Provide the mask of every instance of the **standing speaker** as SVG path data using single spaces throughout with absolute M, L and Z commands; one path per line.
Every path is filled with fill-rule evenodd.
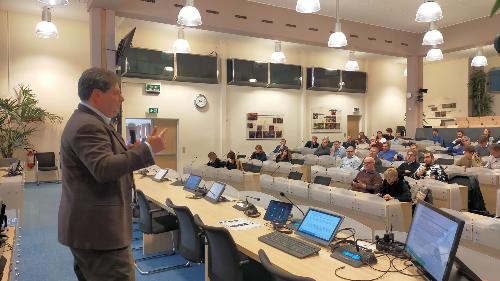
M 494 46 L 498 54 L 499 53 L 500 55 L 500 34 L 497 34 L 494 40 Z

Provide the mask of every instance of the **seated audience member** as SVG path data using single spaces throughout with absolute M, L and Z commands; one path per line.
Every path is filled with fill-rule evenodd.
M 392 136 L 393 132 L 393 129 L 391 128 L 387 128 L 386 130 L 386 134 L 383 134 L 383 136 L 386 140 L 390 141 L 388 140 L 393 140 L 394 138 L 393 134 Z
M 291 162 L 291 158 L 292 159 L 290 154 L 288 148 L 284 148 L 286 149 L 281 150 L 280 154 L 276 156 L 276 162 Z
M 434 156 L 432 152 L 424 152 L 424 164 L 423 162 L 414 174 L 412 178 L 419 179 L 428 178 L 433 179 L 444 182 L 448 182 L 448 176 L 445 172 L 442 166 L 438 164 L 434 164 Z
M 420 162 L 419 164 L 416 160 L 417 156 L 416 152 L 410 149 L 407 153 L 406 156 L 405 162 L 400 165 L 397 169 L 399 176 L 402 177 L 406 176 L 411 177 L 416 171 L 420 166 Z
M 368 138 L 365 134 L 364 132 L 359 132 L 358 137 L 356 140 L 357 144 L 369 143 L 369 139 Z
M 350 135 L 348 135 L 345 142 L 343 142 L 342 146 L 346 149 L 350 146 L 354 147 L 355 150 L 356 146 L 356 141 L 352 139 L 352 136 Z
M 498 144 L 493 144 L 491 148 L 491 154 L 487 159 L 486 163 L 484 167 L 486 168 L 493 169 L 500 169 L 500 144 L 496 143 Z
M 488 141 L 488 137 L 483 135 L 479 139 L 478 144 L 475 148 L 476 151 L 479 156 L 482 157 L 489 156 L 490 154 L 489 144 Z
M 358 173 L 354 179 L 351 184 L 352 190 L 361 192 L 372 193 L 378 193 L 382 184 L 382 179 L 378 172 L 375 169 L 375 160 L 371 157 L 367 156 L 363 161 L 363 169 Z
M 474 167 L 480 167 L 481 165 L 481 159 L 476 152 L 474 147 L 471 145 L 467 145 L 469 146 L 464 147 L 464 155 L 457 160 L 456 160 L 454 164 L 458 166 L 463 166 L 467 168 Z
M 394 145 L 403 145 L 406 141 L 402 138 L 401 133 L 400 131 L 396 131 L 395 136 L 392 140 L 391 143 Z
M 374 159 L 375 163 L 375 170 L 379 173 L 383 172 L 383 168 L 381 160 L 377 157 L 377 155 L 379 151 L 377 147 L 375 146 L 371 146 L 373 147 L 370 147 L 368 156 L 366 157 L 370 157 Z M 362 170 L 364 167 L 363 163 L 361 163 L 361 164 L 358 168 L 358 170 Z
M 424 156 L 423 152 L 419 151 L 418 146 L 415 144 L 411 144 L 409 149 L 415 152 L 417 162 L 422 163 L 424 162 Z
M 463 136 L 460 143 L 456 145 L 451 148 L 451 153 L 455 156 L 464 154 L 464 147 L 470 145 L 471 145 L 471 141 L 469 137 L 465 136 Z
M 378 194 L 387 201 L 394 199 L 396 199 L 402 202 L 411 202 L 411 195 L 410 188 L 407 182 L 403 178 L 399 177 L 396 169 L 391 167 L 384 172 L 384 178 L 382 186 Z
M 376 137 L 376 141 L 381 143 L 385 143 L 387 140 L 384 136 L 382 132 L 383 131 L 377 131 Z
M 444 140 L 439 134 L 438 129 L 433 129 L 432 132 L 432 136 L 430 140 L 434 142 L 434 144 L 442 146 L 444 146 Z
M 324 139 L 327 139 L 328 143 L 328 147 L 331 148 L 333 147 L 333 142 L 331 142 L 328 136 L 325 136 Z
M 267 159 L 267 157 L 261 145 L 256 145 L 255 147 L 255 151 L 252 153 L 251 158 L 252 159 L 256 159 L 262 161 L 266 161 Z
M 491 145 L 494 141 L 494 139 L 492 135 L 491 134 L 491 130 L 487 128 L 486 127 L 483 131 L 482 137 L 483 136 L 485 136 L 487 139 L 488 145 Z
M 336 140 L 336 141 L 333 142 L 333 146 L 330 151 L 330 155 L 333 157 L 336 157 L 341 158 L 345 157 L 346 153 L 346 149 L 342 146 L 341 146 L 340 142 Z
M 306 142 L 306 143 L 304 147 L 311 148 L 317 148 L 319 147 L 318 138 L 317 136 L 312 136 L 311 140 Z
M 403 159 L 402 158 L 396 151 L 390 149 L 390 142 L 383 143 L 382 150 L 377 154 L 378 158 L 386 160 L 391 162 L 399 160 Z
M 225 167 L 229 170 L 235 169 L 240 170 L 242 170 L 242 166 L 240 160 L 236 159 L 236 156 L 234 152 L 232 151 L 230 151 L 227 155 L 227 159 Z
M 375 146 L 379 151 L 382 150 L 382 143 L 378 141 L 377 141 L 376 137 L 372 136 L 370 138 L 369 145 L 370 147 Z
M 279 145 L 277 146 L 276 147 L 273 151 L 273 153 L 281 153 L 279 152 L 285 149 L 289 149 L 288 148 L 286 145 L 286 139 L 282 138 Z
M 354 147 L 350 146 L 346 149 L 346 157 L 342 158 L 340 168 L 345 169 L 355 170 L 356 169 L 361 165 L 361 160 L 356 156 L 354 155 L 355 151 Z
M 314 153 L 314 155 L 320 156 L 323 155 L 330 155 L 330 147 L 328 146 L 329 142 L 330 141 L 326 138 L 323 138 L 323 139 L 320 146 L 318 147 Z
M 210 152 L 208 155 L 209 161 L 207 164 L 207 166 L 210 166 L 215 168 L 219 168 L 223 167 L 223 163 L 221 161 L 214 152 Z
M 451 151 L 453 147 L 460 145 L 462 141 L 463 135 L 464 137 L 464 132 L 462 130 L 458 130 L 456 133 L 456 139 L 454 140 L 447 146 L 449 151 Z

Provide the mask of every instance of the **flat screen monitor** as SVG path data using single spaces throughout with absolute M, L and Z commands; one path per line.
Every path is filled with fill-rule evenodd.
M 448 280 L 448 278 L 454 262 L 457 249 L 464 225 L 464 221 L 457 218 L 426 203 L 419 203 L 416 208 L 407 238 L 405 248 L 405 252 L 411 257 L 415 264 L 423 270 L 427 278 L 431 280 Z
M 264 220 L 281 224 L 285 224 L 288 219 L 291 212 L 293 206 L 292 204 L 274 200 L 271 200 L 267 208 L 266 212 L 264 216 Z
M 335 236 L 339 227 L 343 221 L 344 217 L 339 215 L 334 214 L 324 211 L 316 209 L 310 208 L 295 233 L 300 236 L 317 243 L 325 246 L 329 245 Z
M 207 193 L 205 197 L 207 200 L 213 203 L 217 203 L 222 195 L 225 189 L 225 184 L 218 182 L 214 182 L 211 187 L 209 191 Z
M 191 191 L 189 192 L 194 192 L 198 187 L 198 186 L 201 181 L 201 177 L 196 175 L 190 175 L 186 181 L 185 185 L 184 186 L 184 190 Z

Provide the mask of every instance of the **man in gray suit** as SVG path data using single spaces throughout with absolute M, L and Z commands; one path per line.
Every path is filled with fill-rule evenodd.
M 75 272 L 79 280 L 97 281 L 104 280 L 135 280 L 135 274 L 130 247 L 132 232 L 132 197 L 134 185 L 132 171 L 154 164 L 153 154 L 166 148 L 163 138 L 166 129 L 156 136 L 156 129 L 144 144 L 138 142 L 127 147 L 121 136 L 117 133 L 110 123 L 112 118 L 118 114 L 123 99 L 119 85 L 119 78 L 112 72 L 94 67 L 83 72 L 78 82 L 78 92 L 81 102 L 66 124 L 61 140 L 62 192 L 58 218 L 58 232 L 59 242 L 69 247 L 75 259 Z

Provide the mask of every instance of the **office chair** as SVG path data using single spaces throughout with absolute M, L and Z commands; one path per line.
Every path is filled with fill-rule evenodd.
M 268 257 L 264 251 L 264 250 L 260 249 L 258 252 L 261 263 L 266 270 L 272 275 L 273 281 L 315 281 L 314 279 L 306 277 L 297 276 L 284 271 L 281 269 L 272 265 Z
M 240 254 L 232 237 L 228 230 L 223 227 L 216 227 L 208 226 L 203 223 L 198 215 L 194 215 L 194 220 L 197 226 L 203 229 L 208 242 L 208 276 L 211 281 L 238 281 L 271 280 L 269 275 L 259 263 L 245 257 Z
M 157 216 L 157 214 L 161 212 L 167 212 L 162 209 L 152 209 L 145 195 L 141 190 L 136 190 L 140 213 L 139 224 L 139 230 L 145 234 L 158 234 L 167 232 L 171 232 L 172 245 L 173 253 L 155 255 L 147 257 L 141 258 L 135 260 L 135 266 L 141 274 L 150 274 L 163 271 L 162 268 L 158 268 L 146 271 L 139 267 L 138 262 L 149 260 L 172 255 L 175 254 L 175 244 L 173 230 L 179 229 L 177 217 L 171 214 Z
M 41 171 L 45 172 L 46 171 L 56 171 L 57 177 L 56 183 L 60 181 L 59 170 L 59 169 L 56 164 L 55 153 L 53 152 L 38 152 L 34 154 L 35 160 L 36 181 L 38 186 L 40 184 L 39 177 L 39 172 Z

